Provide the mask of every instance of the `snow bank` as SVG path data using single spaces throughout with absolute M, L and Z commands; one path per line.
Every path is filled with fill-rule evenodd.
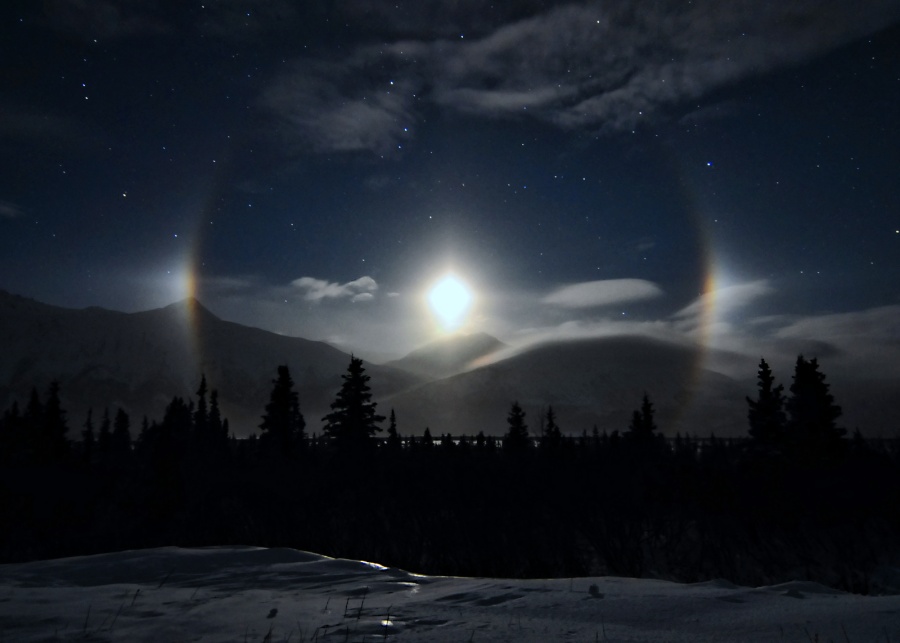
M 80 640 L 103 641 L 357 641 L 374 640 L 419 641 L 737 641 L 900 641 L 900 596 L 870 597 L 848 594 L 806 581 L 758 588 L 740 587 L 720 580 L 693 584 L 605 577 L 543 580 L 514 580 L 426 577 L 359 561 L 333 559 L 297 550 L 232 547 L 195 549 L 166 548 L 0 566 L 0 641 Z

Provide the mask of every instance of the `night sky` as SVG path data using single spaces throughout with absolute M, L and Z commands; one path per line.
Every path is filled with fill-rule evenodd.
M 440 334 L 425 294 L 441 276 L 452 272 L 474 297 L 458 328 L 488 332 L 510 343 L 635 332 L 711 345 L 756 356 L 801 350 L 900 376 L 900 4 L 896 0 L 764 2 L 717 0 L 598 3 L 444 1 L 38 0 L 2 3 L 0 20 L 0 288 L 56 305 L 134 311 L 160 307 L 193 295 L 222 318 L 333 344 L 374 359 L 400 355 Z

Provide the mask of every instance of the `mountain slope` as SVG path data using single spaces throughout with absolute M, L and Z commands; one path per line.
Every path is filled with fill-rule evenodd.
M 714 430 L 718 435 L 745 433 L 745 388 L 730 377 L 701 368 L 702 353 L 698 349 L 635 336 L 593 339 L 543 344 L 482 367 L 400 393 L 385 399 L 384 404 L 395 408 L 401 433 L 420 434 L 426 425 L 434 433 L 475 434 L 482 430 L 487 435 L 500 435 L 506 431 L 505 419 L 511 403 L 517 399 L 526 411 L 531 434 L 539 433 L 539 414 L 549 405 L 553 406 L 564 433 L 580 433 L 596 424 L 600 430 L 627 430 L 632 411 L 640 406 L 642 396 L 646 391 L 657 408 L 657 423 L 665 433 L 672 435 L 677 431 L 707 435 Z
M 319 431 L 319 422 L 339 387 L 350 356 L 325 343 L 285 336 L 221 320 L 192 298 L 160 309 L 129 314 L 94 308 L 75 310 L 56 307 L 0 292 L 0 407 L 6 408 L 16 399 L 23 403 L 34 385 L 42 394 L 51 380 L 59 379 L 65 407 L 69 412 L 70 437 L 75 437 L 88 409 L 94 407 L 95 418 L 105 406 L 126 408 L 136 426 L 143 415 L 158 419 L 173 396 L 192 397 L 204 372 L 211 388 L 218 388 L 222 409 L 237 435 L 245 435 L 257 428 L 278 364 L 288 364 L 301 396 L 301 406 L 311 431 Z M 414 385 L 421 380 L 391 367 L 367 365 L 376 398 Z
M 437 379 L 454 375 L 468 369 L 473 362 L 508 347 L 504 343 L 492 336 L 485 333 L 473 333 L 456 335 L 430 343 L 411 352 L 401 359 L 389 362 L 385 365 L 398 368 L 428 378 Z

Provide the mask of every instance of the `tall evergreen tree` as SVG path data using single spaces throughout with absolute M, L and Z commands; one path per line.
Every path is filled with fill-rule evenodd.
M 25 462 L 32 462 L 37 458 L 41 458 L 46 449 L 43 443 L 44 434 L 43 430 L 44 416 L 44 406 L 41 402 L 36 387 L 32 387 L 29 399 L 18 423 L 18 458 Z
M 376 413 L 377 403 L 371 401 L 372 394 L 368 384 L 370 377 L 366 375 L 362 360 L 352 356 L 346 374 L 342 375 L 343 384 L 331 406 L 332 411 L 322 419 L 327 423 L 323 430 L 339 449 L 347 451 L 367 450 L 371 447 L 374 434 L 382 429 L 376 426 L 386 418 Z
M 92 408 L 89 408 L 85 422 L 83 426 L 82 437 L 82 456 L 85 464 L 89 466 L 93 462 L 96 439 L 92 417 Z
M 18 460 L 23 457 L 22 430 L 22 416 L 19 409 L 18 402 L 14 401 L 11 407 L 4 412 L 0 426 L 0 463 L 12 462 Z
M 118 463 L 122 463 L 124 459 L 131 455 L 131 449 L 132 439 L 130 429 L 130 419 L 127 413 L 120 406 L 116 413 L 113 424 L 113 430 L 111 438 L 111 449 L 114 460 Z
M 43 429 L 44 436 L 42 441 L 46 450 L 46 456 L 53 461 L 57 461 L 64 457 L 69 451 L 69 445 L 66 435 L 68 429 L 65 410 L 63 410 L 60 398 L 60 387 L 58 381 L 52 381 L 48 389 L 47 401 L 44 406 Z
M 629 439 L 638 443 L 644 443 L 651 442 L 656 439 L 656 433 L 657 427 L 654 420 L 655 409 L 647 394 L 645 392 L 642 402 L 640 410 L 634 410 L 627 435 Z
M 513 453 L 525 451 L 531 446 L 531 442 L 525 420 L 525 413 L 517 401 L 512 404 L 507 419 L 508 430 L 504 436 L 503 446 L 506 451 Z
M 396 417 L 394 409 L 392 407 L 389 419 L 389 426 L 387 432 L 388 437 L 387 438 L 386 447 L 389 451 L 394 452 L 399 451 L 402 446 L 402 442 L 397 430 Z
M 784 410 L 784 404 L 783 385 L 774 385 L 774 376 L 765 359 L 760 359 L 758 374 L 758 392 L 756 401 L 747 397 L 748 408 L 749 434 L 755 444 L 770 450 L 783 442 L 786 418 Z
M 562 435 L 559 427 L 556 422 L 556 417 L 554 412 L 552 406 L 549 406 L 545 415 L 544 431 L 541 439 L 540 446 L 549 451 L 555 451 L 561 446 L 562 440 Z
M 299 400 L 299 395 L 294 389 L 294 384 L 287 365 L 280 365 L 277 369 L 277 378 L 272 381 L 273 387 L 270 396 L 270 400 L 265 409 L 265 413 L 259 426 L 262 432 L 260 439 L 264 448 L 286 455 L 291 454 L 302 448 L 305 442 L 305 421 L 300 411 Z
M 208 390 L 205 374 L 201 374 L 201 381 L 196 393 L 197 397 L 197 402 L 194 414 L 194 430 L 200 444 L 206 446 L 209 441 L 209 428 L 208 424 L 209 416 L 206 397 Z
M 31 431 L 37 431 L 39 426 L 43 421 L 44 411 L 44 407 L 41 402 L 36 388 L 32 387 L 28 403 L 22 415 L 22 422 Z
M 819 369 L 817 359 L 805 360 L 801 354 L 797 360 L 789 397 L 786 404 L 788 415 L 788 439 L 795 448 L 813 458 L 832 455 L 844 445 L 846 430 L 837 425 L 837 420 L 842 414 L 842 408 L 834 403 L 834 397 L 829 393 L 830 386 L 825 381 L 826 377 Z
M 98 435 L 97 444 L 98 459 L 104 464 L 109 461 L 110 454 L 112 447 L 112 434 L 111 423 L 109 415 L 109 409 L 105 408 Z
M 210 442 L 216 450 L 224 451 L 227 447 L 228 441 L 228 435 L 227 420 L 223 420 L 218 402 L 218 391 L 214 388 L 210 393 L 210 400 L 208 422 L 208 431 Z

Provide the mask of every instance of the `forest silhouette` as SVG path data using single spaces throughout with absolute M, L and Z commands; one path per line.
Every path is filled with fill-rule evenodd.
M 320 435 L 310 435 L 288 366 L 279 365 L 255 436 L 235 439 L 204 376 L 192 398 L 173 397 L 160 421 L 144 418 L 137 428 L 123 409 L 89 412 L 79 428 L 69 423 L 57 383 L 4 411 L 0 424 L 0 563 L 160 546 L 209 546 L 238 544 L 296 548 L 334 556 L 369 560 L 426 574 L 508 577 L 560 577 L 606 575 L 664 578 L 687 582 L 724 578 L 740 584 L 761 585 L 801 578 L 860 593 L 876 591 L 875 570 L 900 555 L 900 446 L 896 440 L 865 440 L 857 430 L 850 438 L 838 422 L 841 414 L 817 360 L 798 357 L 787 394 L 764 359 L 759 364 L 757 392 L 747 399 L 748 436 L 728 439 L 680 435 L 666 439 L 657 426 L 650 392 L 645 393 L 627 428 L 573 432 L 559 426 L 552 407 L 530 420 L 517 401 L 510 401 L 504 438 L 476 434 L 402 435 L 402 418 L 379 416 L 362 360 L 352 356 Z

